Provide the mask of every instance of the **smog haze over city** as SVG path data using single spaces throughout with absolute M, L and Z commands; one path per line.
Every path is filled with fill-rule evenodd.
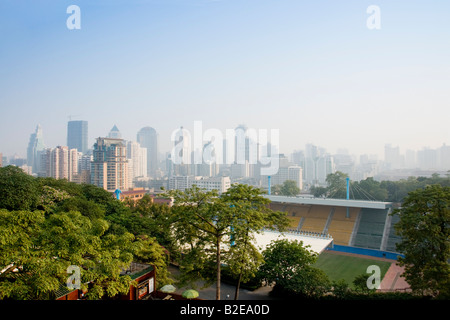
M 386 143 L 405 149 L 419 150 L 425 147 L 436 148 L 449 143 L 450 93 L 450 1 L 386 1 L 214 0 L 148 0 L 86 1 L 82 0 L 40 1 L 2 0 L 0 4 L 0 137 L 0 152 L 5 156 L 18 155 L 25 158 L 30 134 L 41 124 L 46 146 L 66 145 L 68 120 L 85 120 L 89 122 L 89 146 L 93 145 L 97 137 L 106 136 L 115 124 L 125 140 L 136 140 L 136 134 L 142 127 L 151 126 L 158 132 L 160 153 L 171 151 L 170 134 L 181 126 L 191 131 L 195 121 L 201 121 L 204 129 L 215 128 L 224 131 L 245 124 L 249 129 L 279 129 L 280 151 L 289 154 L 311 142 L 333 153 L 342 148 L 356 154 L 376 154 L 381 160 Z M 80 11 L 68 10 L 74 4 Z

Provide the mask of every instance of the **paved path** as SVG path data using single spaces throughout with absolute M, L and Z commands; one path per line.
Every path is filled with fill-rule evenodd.
M 390 267 L 386 273 L 383 279 L 380 284 L 380 289 L 382 290 L 405 289 L 409 289 L 410 287 L 409 285 L 401 275 L 404 271 L 404 267 L 399 267 L 396 263 L 392 263 Z
M 270 296 L 269 297 L 269 293 L 274 287 L 262 287 L 252 291 L 245 289 L 240 289 L 239 294 L 239 300 L 279 300 Z M 212 286 L 205 288 L 201 288 L 205 282 L 198 282 L 196 290 L 199 292 L 199 298 L 207 300 L 215 300 L 216 296 L 216 286 L 214 283 Z M 235 286 L 221 282 L 221 300 L 234 300 L 235 292 Z M 178 268 L 174 266 L 169 266 L 169 271 L 174 275 L 178 274 Z M 181 295 L 184 291 L 188 289 L 193 289 L 190 287 L 185 287 L 181 288 L 177 288 L 176 293 Z

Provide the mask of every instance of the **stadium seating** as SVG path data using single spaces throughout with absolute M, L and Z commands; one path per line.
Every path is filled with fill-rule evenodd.
M 301 219 L 306 216 L 310 208 L 310 206 L 306 205 L 290 204 L 276 203 L 273 202 L 270 204 L 270 208 L 275 211 L 282 211 L 287 213 L 287 219 L 288 217 L 290 223 L 289 228 L 289 229 L 298 230 Z
M 402 239 L 395 233 L 395 229 L 394 226 L 400 219 L 401 218 L 397 215 L 393 215 L 395 216 L 392 216 L 390 229 L 389 231 L 388 238 L 385 250 L 387 251 L 396 252 L 396 244 Z
M 353 245 L 359 247 L 374 249 L 380 249 L 383 235 L 385 222 L 387 213 L 388 210 L 371 209 L 367 208 L 362 208 L 360 214 L 361 215 L 358 229 L 355 238 Z
M 332 207 L 328 206 L 313 205 L 308 212 L 305 217 L 305 219 L 301 228 L 302 231 L 316 232 L 321 233 L 323 232 L 330 213 Z
M 290 221 L 289 229 L 307 233 L 329 234 L 333 239 L 334 244 L 339 245 L 395 252 L 396 248 L 395 245 L 401 239 L 395 233 L 394 224 L 399 220 L 398 216 L 389 217 L 386 220 L 389 209 L 377 209 L 357 207 L 348 207 L 349 216 L 347 218 L 347 207 L 316 204 L 280 203 L 272 202 L 269 207 L 273 210 L 286 212 L 287 216 Z M 387 221 L 389 226 L 384 227 Z M 384 231 L 387 234 L 383 237 Z
M 335 207 L 331 221 L 328 227 L 327 231 L 333 238 L 335 244 L 342 245 L 349 245 L 349 243 L 354 226 L 357 215 L 359 214 L 360 208 L 349 208 L 349 218 L 347 218 L 347 207 Z

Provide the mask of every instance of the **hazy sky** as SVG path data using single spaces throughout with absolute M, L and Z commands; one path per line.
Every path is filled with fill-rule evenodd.
M 0 0 L 0 152 L 25 156 L 29 137 L 38 123 L 42 125 L 46 146 L 66 145 L 67 120 L 89 120 L 89 145 L 97 136 L 106 136 L 115 123 L 126 139 L 135 140 L 140 127 L 151 126 L 157 130 L 162 151 L 169 151 L 170 133 L 180 126 L 191 129 L 196 120 L 203 121 L 203 128 L 231 129 L 241 124 L 258 129 L 280 129 L 280 150 L 287 153 L 311 143 L 324 147 L 331 153 L 343 147 L 354 153 L 378 153 L 381 157 L 386 143 L 406 149 L 434 148 L 450 143 L 450 0 L 397 1 L 365 0 L 346 1 L 256 0 L 39 0 Z M 70 16 L 65 10 L 75 3 L 81 10 L 81 30 L 69 30 L 65 22 Z M 365 11 L 371 4 L 381 8 L 381 30 L 370 30 L 365 23 L 371 15 Z

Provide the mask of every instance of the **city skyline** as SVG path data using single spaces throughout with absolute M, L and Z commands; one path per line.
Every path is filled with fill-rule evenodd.
M 81 30 L 69 30 L 66 25 L 67 8 L 73 1 L 35 3 L 30 1 L 0 3 L 0 38 L 6 49 L 0 52 L 0 137 L 0 152 L 5 156 L 19 155 L 25 157 L 30 135 L 39 123 L 42 127 L 45 144 L 49 147 L 66 145 L 67 122 L 72 119 L 89 121 L 89 149 L 98 137 L 106 137 L 115 124 L 125 140 L 135 141 L 138 130 L 149 125 L 159 133 L 160 153 L 170 152 L 170 134 L 181 126 L 191 130 L 195 120 L 202 121 L 205 128 L 231 129 L 243 124 L 256 129 L 280 129 L 280 152 L 289 154 L 309 143 L 326 148 L 331 154 L 344 147 L 351 154 L 376 154 L 383 160 L 385 144 L 416 151 L 426 147 L 434 149 L 450 143 L 449 118 L 450 45 L 447 40 L 450 23 L 446 17 L 450 9 L 449 3 L 368 1 L 302 3 L 298 1 L 262 1 L 151 0 L 147 1 L 115 1 L 113 5 L 105 1 L 77 1 L 81 14 Z M 377 5 L 381 10 L 381 30 L 371 30 L 366 26 L 369 5 Z
M 443 148 L 450 149 L 450 145 L 444 143 L 436 148 L 432 148 L 428 146 L 423 146 L 418 149 L 407 149 L 400 146 L 389 143 L 385 143 L 383 147 L 383 152 L 381 155 L 377 154 L 364 153 L 360 154 L 355 153 L 343 146 L 337 146 L 335 152 L 329 150 L 323 146 L 312 143 L 306 143 L 305 145 L 299 146 L 288 152 L 277 152 L 277 154 L 284 155 L 290 158 L 295 156 L 296 153 L 308 153 L 307 149 L 311 147 L 315 148 L 320 154 L 335 155 L 348 155 L 355 158 L 357 163 L 360 156 L 369 157 L 369 160 L 385 161 L 395 163 L 397 168 L 403 167 L 399 163 L 403 161 L 409 162 L 405 157 L 417 157 L 417 153 L 429 151 L 436 151 Z M 149 146 L 153 144 L 152 156 L 159 159 L 156 163 L 167 160 L 163 157 L 170 155 L 171 150 L 179 141 L 170 141 L 171 148 L 161 151 L 159 148 L 159 134 L 154 128 L 147 126 L 138 130 L 134 139 L 126 139 L 116 124 L 113 128 L 106 134 L 93 138 L 94 143 L 88 145 L 86 151 L 93 151 L 98 138 L 109 138 L 120 139 L 130 143 L 137 143 L 137 145 L 147 151 L 145 144 Z M 45 143 L 45 137 L 44 130 L 39 123 L 34 131 L 29 136 L 27 154 L 32 146 L 39 140 L 40 149 L 54 148 L 68 145 L 69 144 L 49 145 Z M 234 128 L 235 134 L 234 139 L 244 139 L 248 145 L 248 135 L 240 136 L 241 132 L 254 129 L 241 124 Z M 193 165 L 197 161 L 191 158 L 195 152 L 195 144 L 192 140 L 188 142 L 190 151 L 192 155 L 188 157 Z M 75 122 L 83 122 L 83 127 L 87 129 L 88 122 L 83 120 L 77 121 L 72 120 L 67 122 L 67 129 Z M 206 148 L 209 144 L 212 149 L 215 149 L 210 140 L 205 140 L 205 137 L 202 137 L 202 147 Z M 145 134 L 150 134 L 152 140 L 151 143 L 144 140 Z M 227 164 L 226 154 L 223 154 L 222 162 L 219 161 L 218 164 Z M 17 153 L 10 155 L 2 154 L 6 157 L 21 156 Z M 69 149 L 76 149 L 81 153 L 86 154 L 74 146 L 69 146 Z M 234 150 L 236 156 L 245 150 Z M 182 127 L 175 129 L 174 133 L 181 130 L 187 130 Z M 224 137 L 223 145 L 224 149 L 226 145 L 226 137 Z M 245 152 L 248 161 L 248 149 Z M 155 163 L 154 161 L 148 161 L 148 164 Z M 156 150 L 158 156 L 153 154 Z M 259 157 L 256 153 L 254 157 Z M 393 161 L 393 157 L 398 157 Z M 410 165 L 405 167 L 412 168 Z M 35 137 L 39 137 L 37 141 Z M 206 152 L 204 149 L 202 152 Z M 444 151 L 447 153 L 450 151 Z M 258 153 L 256 150 L 253 151 Z

